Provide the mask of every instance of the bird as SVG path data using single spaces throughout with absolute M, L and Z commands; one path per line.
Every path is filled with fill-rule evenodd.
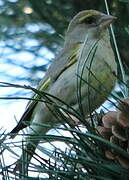
M 26 139 L 25 150 L 29 157 L 28 161 L 28 165 L 39 143 L 42 139 L 42 136 L 46 134 L 50 128 L 49 125 L 52 126 L 63 123 L 60 118 L 59 118 L 53 113 L 54 109 L 54 104 L 68 110 L 71 112 L 70 106 L 74 110 L 80 113 L 82 112 L 85 118 L 91 113 L 101 106 L 102 104 L 107 98 L 113 89 L 116 82 L 117 66 L 114 53 L 111 45 L 110 38 L 109 29 L 110 25 L 116 20 L 116 17 L 101 12 L 96 10 L 83 10 L 73 17 L 69 24 L 65 34 L 64 45 L 61 51 L 49 67 L 45 75 L 37 87 L 37 89 L 41 92 L 39 95 L 36 90 L 32 98 L 36 100 L 30 100 L 20 120 L 14 129 L 10 133 L 11 138 L 13 138 L 17 135 L 19 131 L 29 126 L 29 130 Z M 49 95 L 49 99 L 52 103 L 46 103 L 41 96 L 42 93 L 47 93 Z M 46 127 L 39 125 L 40 126 L 34 124 L 46 124 Z M 40 138 L 33 138 L 33 135 L 38 135 L 36 136 Z M 80 96 L 81 101 L 82 102 L 78 101 Z M 20 160 L 24 157 L 22 154 Z

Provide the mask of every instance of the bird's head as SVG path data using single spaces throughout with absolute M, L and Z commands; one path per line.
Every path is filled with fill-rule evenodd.
M 74 42 L 83 42 L 85 38 L 85 37 L 88 33 L 89 38 L 91 36 L 93 38 L 100 38 L 102 34 L 104 34 L 105 31 L 109 26 L 116 18 L 116 17 L 109 15 L 107 15 L 101 12 L 94 10 L 85 10 L 83 11 L 82 11 L 75 16 L 74 17 L 71 21 L 69 25 L 66 33 L 66 37 L 65 41 L 66 43 L 70 41 L 74 44 Z

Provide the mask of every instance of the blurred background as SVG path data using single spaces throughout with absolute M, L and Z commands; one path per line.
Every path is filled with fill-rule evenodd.
M 56 54 L 59 52 L 63 45 L 63 40 L 65 33 L 67 27 L 69 22 L 74 15 L 81 10 L 88 9 L 94 9 L 106 12 L 105 4 L 104 0 L 68 0 L 37 0 L 0 0 L 0 81 L 19 84 L 24 85 L 24 84 L 29 85 L 35 87 L 44 74 L 49 65 L 53 60 Z M 119 49 L 123 64 L 128 73 L 129 61 L 129 53 L 128 49 L 129 45 L 129 23 L 128 19 L 129 15 L 129 0 L 113 0 L 108 2 L 110 13 L 118 18 L 114 25 L 114 30 Z M 0 126 L 9 131 L 14 127 L 16 123 L 16 118 L 18 121 L 25 108 L 27 101 L 25 100 L 0 100 L 0 113 L 1 115 Z M 30 97 L 30 92 L 22 89 L 5 87 L 7 88 L 0 87 L 0 97 Z

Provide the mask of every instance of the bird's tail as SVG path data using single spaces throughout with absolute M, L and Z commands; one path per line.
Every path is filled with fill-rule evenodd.
M 20 177 L 25 176 L 28 174 L 28 170 L 30 162 L 35 152 L 37 146 L 39 142 L 39 140 L 32 140 L 34 141 L 30 141 L 26 143 L 25 148 L 23 147 L 22 151 L 22 155 L 21 155 L 20 159 L 17 160 L 16 165 L 14 169 L 14 173 L 16 173 L 18 171 L 20 175 Z
M 31 133 L 31 136 L 26 137 L 26 138 L 25 142 L 26 140 L 25 146 L 23 145 L 22 149 L 22 153 L 21 157 L 17 160 L 16 165 L 14 169 L 14 173 L 16 173 L 18 170 L 20 177 L 26 176 L 28 175 L 29 167 L 30 166 L 31 166 L 30 160 L 31 162 L 32 157 L 34 157 L 35 152 L 36 148 L 38 145 L 41 139 L 41 138 L 40 134 L 34 135 L 36 134 L 32 135 Z M 42 128 L 42 136 L 45 135 L 48 130 L 49 129 L 44 128 L 43 130 Z M 45 139 L 44 141 L 42 137 L 42 142 L 46 142 Z

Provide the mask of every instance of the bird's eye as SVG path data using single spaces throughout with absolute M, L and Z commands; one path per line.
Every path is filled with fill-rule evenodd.
M 94 24 L 96 20 L 95 19 L 95 18 L 91 16 L 91 17 L 86 18 L 83 22 L 86 24 L 90 24 L 88 25 L 93 24 Z

